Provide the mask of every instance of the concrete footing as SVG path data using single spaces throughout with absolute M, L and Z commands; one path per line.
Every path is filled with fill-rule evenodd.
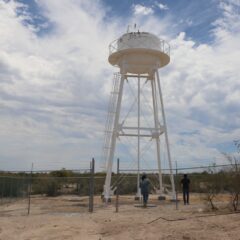
M 102 198 L 102 201 L 105 202 L 110 203 L 111 202 L 111 198 L 105 199 L 106 198 Z
M 146 208 L 157 207 L 157 205 L 153 204 L 147 204 L 146 207 L 143 206 L 145 205 L 141 204 L 135 204 L 134 207 L 145 208 Z
M 158 200 L 161 201 L 167 200 L 166 199 L 166 197 L 162 195 L 160 195 L 159 197 L 158 195 Z

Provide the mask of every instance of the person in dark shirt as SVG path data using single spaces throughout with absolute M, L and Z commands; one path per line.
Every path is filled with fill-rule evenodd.
M 182 188 L 183 192 L 183 195 L 184 205 L 189 204 L 189 192 L 190 180 L 187 176 L 187 174 L 184 174 L 184 176 L 182 180 L 181 181 Z
M 147 206 L 149 191 L 150 182 L 145 173 L 144 175 L 143 173 L 140 184 L 141 193 L 143 197 L 143 206 L 146 207 L 147 207 Z

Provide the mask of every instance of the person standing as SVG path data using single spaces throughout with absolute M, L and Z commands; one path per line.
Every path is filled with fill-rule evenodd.
M 149 193 L 150 182 L 149 179 L 148 179 L 146 174 L 143 174 L 141 180 L 140 185 L 141 193 L 143 197 L 143 207 L 147 207 L 147 205 Z
M 184 174 L 184 176 L 182 180 L 181 181 L 182 188 L 183 194 L 184 205 L 189 204 L 189 192 L 190 180 L 187 175 L 188 174 Z

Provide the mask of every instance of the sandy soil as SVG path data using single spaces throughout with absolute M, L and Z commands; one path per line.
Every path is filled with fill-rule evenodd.
M 205 211 L 205 206 L 199 201 L 193 198 L 191 205 L 185 206 L 180 202 L 178 211 L 174 204 L 167 201 L 159 203 L 153 196 L 150 202 L 153 206 L 145 209 L 140 207 L 136 207 L 132 197 L 120 197 L 119 213 L 115 212 L 114 202 L 108 205 L 101 203 L 100 198 L 95 196 L 95 207 L 93 213 L 88 213 L 88 197 L 64 196 L 53 198 L 49 198 L 37 196 L 32 198 L 31 203 L 31 213 L 27 217 L 27 199 L 7 204 L 0 205 L 0 240 L 66 240 L 70 239 L 83 240 L 108 240 L 113 239 L 120 240 L 133 239 L 138 240 L 147 239 L 151 240 L 162 239 L 192 239 L 240 240 L 240 214 L 224 214 L 228 212 L 220 212 L 221 215 Z

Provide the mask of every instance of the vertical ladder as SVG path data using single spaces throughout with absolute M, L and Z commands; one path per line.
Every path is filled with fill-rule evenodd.
M 105 170 L 107 169 L 107 161 L 109 154 L 111 146 L 111 138 L 113 130 L 114 118 L 115 118 L 116 108 L 119 91 L 119 87 L 121 76 L 121 74 L 119 73 L 114 73 L 113 80 L 112 89 L 109 100 L 107 117 L 105 126 L 104 137 L 102 153 L 102 164 L 101 168 Z

